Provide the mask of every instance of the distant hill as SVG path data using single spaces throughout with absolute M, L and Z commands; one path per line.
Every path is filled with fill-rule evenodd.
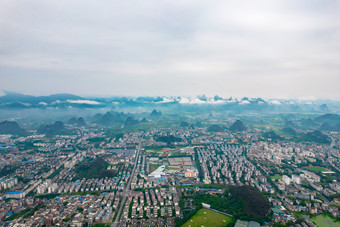
M 72 125 L 77 123 L 77 119 L 74 117 L 70 118 L 67 122 L 67 124 L 71 124 Z
M 41 134 L 45 134 L 50 135 L 58 133 L 65 129 L 64 125 L 62 121 L 57 121 L 53 124 L 49 125 L 43 125 L 38 128 L 37 133 Z
M 11 121 L 2 121 L 4 122 L 0 122 L 0 134 L 20 134 L 24 133 L 24 130 L 19 126 L 17 122 Z
M 57 94 L 46 96 L 36 96 L 26 95 L 14 92 L 9 91 L 5 91 L 5 95 L 0 97 L 0 104 L 4 104 L 19 103 L 23 104 L 23 103 L 32 105 L 36 105 L 42 102 L 46 103 L 50 103 L 58 101 L 75 100 L 80 100 L 84 99 L 82 97 L 70 94 Z
M 328 123 L 332 125 L 335 125 L 340 123 L 340 115 L 338 114 L 326 114 L 321 116 L 320 116 L 316 118 L 315 117 L 315 121 L 323 123 L 327 122 Z
M 333 131 L 335 127 L 331 125 L 327 122 L 325 122 L 321 125 L 320 130 L 325 131 Z
M 214 124 L 212 125 L 208 128 L 209 133 L 210 132 L 223 132 L 226 130 L 224 128 L 217 124 Z
M 290 120 L 288 120 L 286 119 L 284 123 L 284 125 L 286 128 L 295 127 L 297 126 Z
M 131 118 L 133 117 L 128 117 L 125 121 L 125 125 L 128 125 L 126 126 L 131 125 L 135 125 L 139 123 L 139 121 L 135 119 Z
M 323 104 L 319 106 L 319 109 L 324 112 L 330 111 L 329 110 L 327 104 Z
M 182 121 L 180 125 L 182 127 L 188 127 L 189 125 L 189 123 L 185 121 Z
M 296 135 L 296 131 L 292 128 L 290 127 L 286 127 L 282 129 L 282 133 L 283 132 L 290 135 Z
M 78 124 L 76 125 L 82 127 L 83 126 L 87 126 L 86 122 L 85 121 L 82 117 L 79 117 L 77 120 L 76 124 Z
M 329 144 L 331 143 L 331 139 L 326 135 L 321 132 L 322 131 L 316 130 L 315 131 L 306 133 L 304 136 L 304 140 L 307 141 L 319 143 L 324 143 Z
M 319 126 L 319 124 L 318 124 L 311 119 L 309 118 L 307 119 L 305 119 L 301 120 L 301 124 L 303 127 L 310 128 L 314 128 Z
M 123 113 L 113 112 L 107 112 L 103 115 L 98 113 L 93 118 L 94 123 L 101 124 L 107 126 L 105 125 L 121 124 L 125 123 L 125 119 L 126 120 L 128 116 L 127 115 Z
M 244 125 L 242 121 L 238 120 L 228 129 L 231 131 L 238 132 L 247 130 L 246 126 Z
M 263 135 L 264 138 L 273 140 L 274 141 L 279 140 L 283 140 L 284 138 L 278 135 L 277 135 L 275 131 L 268 131 L 270 132 L 265 132 Z
M 158 117 L 162 116 L 162 112 L 160 111 L 158 111 L 154 109 L 150 114 L 150 117 Z

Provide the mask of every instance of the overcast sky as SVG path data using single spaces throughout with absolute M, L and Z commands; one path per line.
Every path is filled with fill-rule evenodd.
M 145 1 L 81 0 L 59 0 L 55 1 L 37 0 L 0 0 L 0 89 L 10 90 L 35 95 L 43 95 L 55 93 L 72 93 L 80 95 L 109 95 L 148 96 L 169 95 L 194 96 L 199 94 L 228 96 L 271 97 L 310 97 L 340 99 L 340 1 L 287 0 L 249 1 L 199 1 L 149 0 Z

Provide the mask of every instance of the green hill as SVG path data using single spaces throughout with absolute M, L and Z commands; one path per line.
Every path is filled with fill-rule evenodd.
M 279 140 L 283 140 L 284 138 L 278 135 L 277 135 L 275 131 L 268 131 L 270 132 L 265 132 L 263 135 L 264 138 L 266 139 L 270 139 L 274 141 Z
M 4 122 L 0 122 L 0 134 L 23 134 L 24 132 L 24 130 L 19 126 L 17 122 L 11 121 L 2 121 Z
M 212 125 L 208 128 L 209 133 L 210 132 L 224 132 L 225 131 L 224 128 L 219 125 L 215 124 L 214 124 Z
M 332 125 L 335 125 L 340 123 L 340 115 L 338 114 L 327 114 L 320 116 L 316 118 L 315 117 L 315 121 L 322 123 L 326 122 Z
M 244 125 L 242 121 L 238 120 L 229 128 L 230 130 L 231 131 L 238 132 L 247 130 L 246 126 Z
M 261 192 L 254 188 L 250 186 L 246 185 L 242 186 L 230 186 L 229 192 L 230 192 L 235 199 L 236 201 L 241 200 L 243 203 L 243 211 L 248 214 L 255 218 L 257 218 L 266 217 L 270 212 L 270 204 L 267 199 Z
M 322 131 L 316 130 L 315 131 L 306 133 L 303 137 L 304 141 L 314 142 L 319 143 L 324 143 L 329 144 L 331 143 L 331 139 L 326 135 L 321 132 Z
M 97 159 L 91 160 L 86 161 L 80 165 L 75 168 L 75 171 L 80 179 L 83 178 L 89 179 L 98 178 L 113 177 L 117 174 L 115 172 L 111 170 L 107 170 L 108 165 L 109 165 L 103 158 L 99 157 Z
M 37 133 L 41 134 L 52 135 L 60 133 L 65 129 L 64 125 L 62 121 L 57 121 L 53 124 L 49 125 L 43 125 L 38 128 Z
M 296 131 L 292 128 L 290 127 L 286 127 L 282 129 L 282 132 L 290 135 L 296 135 Z

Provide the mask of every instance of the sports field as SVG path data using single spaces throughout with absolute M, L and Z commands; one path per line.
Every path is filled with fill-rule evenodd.
M 232 218 L 226 215 L 215 212 L 208 209 L 202 208 L 191 218 L 184 224 L 183 223 L 182 227 L 203 227 L 201 226 L 208 227 L 212 226 L 215 227 L 224 227 L 233 220 L 232 219 Z
M 273 176 L 269 177 L 273 180 L 277 180 L 282 179 L 282 176 L 278 175 Z
M 322 167 L 305 167 L 307 168 L 303 168 L 311 171 L 319 171 L 317 172 L 329 171 L 329 170 Z
M 318 216 L 311 218 L 312 222 L 313 222 L 319 227 L 340 227 L 340 221 L 338 221 L 336 222 L 329 217 L 324 215 L 318 215 Z

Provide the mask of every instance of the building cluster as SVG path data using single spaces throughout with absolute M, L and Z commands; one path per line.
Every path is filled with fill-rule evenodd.
M 43 225 L 50 226 L 83 226 L 83 224 L 87 223 L 91 225 L 95 223 L 111 223 L 119 202 L 119 193 L 117 194 L 113 192 L 107 193 L 104 192 L 99 195 L 86 195 L 62 196 L 47 200 L 45 199 L 36 199 L 33 203 L 33 199 L 15 200 L 11 203 L 18 203 L 25 202 L 27 205 L 23 211 L 35 210 L 34 215 L 29 215 L 16 219 L 11 222 L 11 226 L 39 226 Z M 20 204 L 16 206 L 14 204 L 10 209 L 17 214 L 21 209 Z
M 157 223 L 163 225 L 175 217 L 182 217 L 181 207 L 180 209 L 179 202 L 180 198 L 175 187 L 171 187 L 169 188 L 152 189 L 139 192 L 135 192 L 129 199 L 130 203 L 126 204 L 123 214 L 123 218 L 127 223 L 131 223 L 133 226 L 137 226 L 138 221 L 140 224 L 142 219 L 151 219 L 158 220 Z M 172 223 L 174 221 L 170 221 Z
M 227 145 L 224 144 L 220 145 L 214 144 L 208 146 L 204 148 L 198 148 L 197 151 L 198 162 L 200 166 L 202 174 L 202 180 L 204 184 L 213 184 L 236 185 L 241 185 L 246 184 L 251 185 L 257 187 L 260 191 L 264 191 L 274 193 L 274 190 L 268 182 L 266 177 L 248 160 L 244 154 L 245 147 L 241 146 Z
M 0 180 L 0 190 L 12 188 L 14 186 L 18 184 L 18 180 L 17 178 L 13 178 L 7 179 L 8 178 L 4 178 Z

